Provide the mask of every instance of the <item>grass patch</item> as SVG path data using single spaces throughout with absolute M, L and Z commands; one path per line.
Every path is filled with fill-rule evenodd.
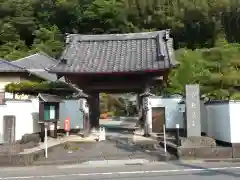
M 76 151 L 80 149 L 79 145 L 74 143 L 75 144 L 71 143 L 65 143 L 63 147 L 65 150 L 72 151 Z

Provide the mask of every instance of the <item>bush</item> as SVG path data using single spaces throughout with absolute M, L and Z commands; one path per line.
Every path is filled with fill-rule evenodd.
M 40 135 L 38 134 L 25 134 L 24 136 L 23 134 L 20 144 L 26 144 L 30 142 L 39 143 L 40 141 Z
M 114 112 L 107 112 L 106 115 L 107 113 L 107 117 L 113 117 L 114 116 Z
M 77 144 L 73 143 L 65 143 L 63 148 L 69 151 L 76 151 L 80 149 L 80 148 Z

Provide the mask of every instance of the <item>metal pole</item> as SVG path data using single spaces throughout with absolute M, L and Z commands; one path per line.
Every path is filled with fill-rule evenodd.
M 178 148 L 180 145 L 180 139 L 179 128 L 179 124 L 176 124 L 176 143 Z
M 166 143 L 166 135 L 165 124 L 163 124 L 163 128 L 164 138 L 164 152 L 166 153 L 167 152 Z
M 45 127 L 45 158 L 49 157 L 48 156 L 48 151 L 47 138 L 47 127 Z

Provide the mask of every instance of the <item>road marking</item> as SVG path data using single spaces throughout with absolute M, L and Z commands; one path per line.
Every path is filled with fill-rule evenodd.
M 85 163 L 80 164 L 66 165 L 57 166 L 56 168 L 59 169 L 68 169 L 81 168 L 98 167 L 104 167 L 119 166 L 123 167 L 127 165 L 132 165 L 136 166 L 141 165 L 170 165 L 165 162 L 150 162 L 152 163 L 146 162 L 148 163 L 140 162 L 135 162 L 135 164 L 132 162 L 128 163 L 113 163 L 99 164 L 97 165 L 93 163 L 93 164 L 90 163 L 86 164 L 88 163 L 83 164 Z
M 118 163 L 92 163 L 95 161 L 88 161 L 80 164 L 62 165 L 56 166 L 57 169 L 66 169 L 81 168 L 98 167 L 102 167 L 117 166 L 134 165 L 170 165 L 174 165 L 178 163 L 192 163 L 196 164 L 203 163 L 203 161 L 201 160 L 184 160 L 168 162 L 161 162 L 157 161 L 149 162 L 149 160 L 145 159 L 131 159 L 130 161 L 128 160 L 124 160 L 124 162 Z M 116 161 L 120 161 L 118 160 L 104 160 L 101 162 L 107 162 Z M 100 161 L 96 161 L 94 162 L 98 162 Z M 134 163 L 132 162 L 135 161 Z
M 1 167 L 0 170 L 0 172 L 5 171 L 28 171 L 35 170 L 38 168 L 36 167 Z
M 58 174 L 54 175 L 36 176 L 24 176 L 6 177 L 0 177 L 0 180 L 4 180 L 23 179 L 27 179 L 44 178 L 42 179 L 51 178 L 57 178 L 73 176 L 91 176 L 116 175 L 136 174 L 144 174 L 149 173 L 147 174 L 154 173 L 167 173 L 186 172 L 198 172 L 219 170 L 240 169 L 240 167 L 217 167 L 213 168 L 205 168 L 187 169 L 176 169 L 162 170 L 158 170 L 140 171 L 133 171 L 113 172 L 95 173 L 88 173 L 70 174 L 62 174 L 64 175 Z

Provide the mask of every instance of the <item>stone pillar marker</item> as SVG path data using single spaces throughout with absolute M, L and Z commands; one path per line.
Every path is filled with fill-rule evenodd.
M 144 124 L 144 136 L 147 137 L 151 136 L 152 130 L 152 109 L 150 99 L 151 96 L 155 96 L 154 95 L 150 93 L 150 88 L 149 84 L 146 84 L 146 87 L 144 88 L 144 92 L 141 94 L 140 95 L 142 99 L 142 109 Z
M 196 136 L 201 136 L 201 126 L 200 107 L 200 96 L 199 85 L 197 84 L 188 84 L 190 85 L 186 85 L 185 89 L 186 99 L 186 123 L 187 133 L 187 137 Z
M 144 134 L 148 136 L 149 135 L 152 133 L 152 111 L 150 99 L 150 95 L 143 97 L 143 105 L 145 116 L 144 114 L 145 118 L 144 127 L 144 132 L 145 132 Z

